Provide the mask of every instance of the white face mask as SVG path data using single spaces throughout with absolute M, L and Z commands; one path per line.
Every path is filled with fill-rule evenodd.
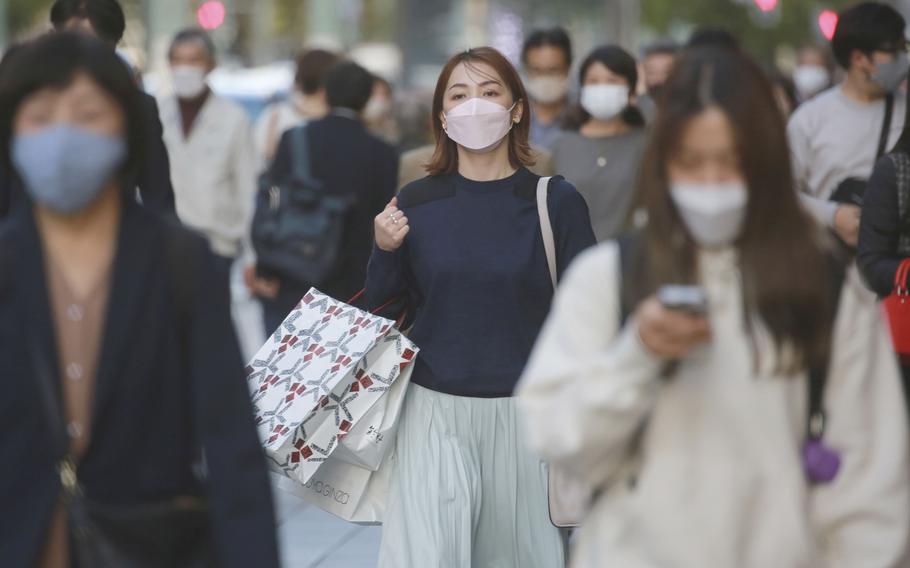
M 744 183 L 740 182 L 720 184 L 691 184 L 675 183 L 671 184 L 670 194 L 690 234 L 698 245 L 709 247 L 731 245 L 741 234 L 748 203 L 748 192 Z
M 629 105 L 629 89 L 621 85 L 600 84 L 584 86 L 581 91 L 581 106 L 592 116 L 597 119 L 606 121 L 615 118 Z
M 568 92 L 569 82 L 567 77 L 543 76 L 542 77 L 528 78 L 525 83 L 526 89 L 529 95 L 533 100 L 543 104 L 550 104 L 558 102 L 564 98 Z
M 801 65 L 796 68 L 793 75 L 794 83 L 801 99 L 805 100 L 813 96 L 829 86 L 830 82 L 830 76 L 827 70 L 823 67 L 816 65 Z
M 494 102 L 479 98 L 472 98 L 448 111 L 445 116 L 446 126 L 445 130 L 449 138 L 464 148 L 480 153 L 484 153 L 495 149 L 508 134 L 513 124 L 511 112 L 515 105 L 508 109 Z
M 171 68 L 171 74 L 175 93 L 179 99 L 193 99 L 200 96 L 204 91 L 206 87 L 206 78 L 207 74 L 205 70 L 196 66 L 178 65 Z

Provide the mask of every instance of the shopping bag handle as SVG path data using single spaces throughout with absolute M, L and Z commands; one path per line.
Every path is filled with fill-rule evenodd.
M 392 305 L 400 300 L 400 297 L 395 297 L 370 312 L 372 315 L 377 315 L 386 308 Z M 365 295 L 366 288 L 363 288 L 352 297 L 347 303 L 351 305 Z M 407 310 L 404 310 L 395 321 L 396 323 L 396 327 L 400 327 L 406 318 Z

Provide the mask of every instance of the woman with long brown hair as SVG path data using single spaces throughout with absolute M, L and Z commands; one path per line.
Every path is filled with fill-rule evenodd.
M 747 55 L 701 47 L 684 55 L 670 79 L 643 168 L 642 189 L 650 219 L 642 234 L 602 245 L 579 258 L 567 275 L 517 393 L 533 447 L 547 459 L 573 470 L 601 494 L 580 533 L 573 562 L 579 567 L 832 566 L 897 566 L 905 553 L 910 525 L 910 481 L 907 428 L 896 364 L 883 329 L 848 286 L 841 287 L 820 232 L 801 209 L 792 182 L 784 125 L 767 78 Z
M 564 564 L 563 542 L 548 516 L 546 465 L 527 451 L 521 430 L 517 426 L 512 393 L 548 311 L 553 291 L 536 198 L 540 179 L 530 172 L 529 123 L 526 94 L 516 71 L 498 51 L 479 47 L 451 57 L 438 79 L 433 106 L 433 125 L 438 147 L 427 169 L 430 175 L 405 187 L 375 220 L 376 244 L 368 270 L 367 298 L 376 307 L 393 298 L 403 298 L 414 325 L 409 337 L 422 348 L 402 414 L 380 556 L 380 566 L 398 568 L 498 566 L 505 568 L 552 568 Z M 549 184 L 546 201 L 555 241 L 557 273 L 561 274 L 575 256 L 595 242 L 585 202 L 570 183 L 555 177 Z

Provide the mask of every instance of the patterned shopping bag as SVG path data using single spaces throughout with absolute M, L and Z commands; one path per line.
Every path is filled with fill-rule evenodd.
M 298 483 L 306 484 L 344 438 L 412 363 L 418 352 L 417 347 L 395 329 L 393 322 L 355 308 L 312 289 L 259 351 L 247 369 L 256 422 L 271 468 Z

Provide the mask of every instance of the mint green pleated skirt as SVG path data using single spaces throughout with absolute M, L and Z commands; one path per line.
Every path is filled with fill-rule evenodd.
M 412 384 L 409 389 L 403 410 L 396 442 L 397 462 L 389 490 L 379 562 L 379 568 L 562 568 L 566 562 L 562 533 L 549 522 L 546 465 L 527 450 L 519 425 L 514 400 L 509 398 L 489 399 L 458 397 L 435 392 Z

